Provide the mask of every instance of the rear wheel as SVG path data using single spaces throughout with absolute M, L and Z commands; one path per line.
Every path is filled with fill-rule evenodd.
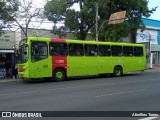
M 117 65 L 114 69 L 113 73 L 115 77 L 117 77 L 122 76 L 123 72 L 122 67 L 118 66 Z
M 65 78 L 66 77 L 65 72 L 63 69 L 56 69 L 55 71 L 54 69 L 53 76 L 53 80 L 56 81 L 63 81 Z

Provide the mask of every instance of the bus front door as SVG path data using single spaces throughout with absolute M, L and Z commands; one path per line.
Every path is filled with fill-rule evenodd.
M 31 66 L 31 67 L 30 71 L 31 69 L 30 74 L 31 78 L 38 78 L 51 77 L 52 75 L 52 71 L 51 73 L 52 69 L 51 71 L 52 67 L 51 69 L 51 62 L 50 65 L 48 59 L 44 59 L 44 60 L 37 61 L 30 64 Z

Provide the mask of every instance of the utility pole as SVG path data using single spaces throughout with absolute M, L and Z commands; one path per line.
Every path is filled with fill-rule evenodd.
M 81 39 L 85 39 L 84 32 L 84 15 L 83 8 L 83 4 L 82 0 L 80 0 L 79 3 L 81 14 L 81 19 L 80 28 L 80 32 L 82 36 L 81 35 Z
M 149 64 L 149 68 L 152 69 L 153 67 L 153 54 L 151 52 L 151 36 L 149 32 L 149 62 L 150 60 Z
M 96 41 L 98 41 L 98 3 L 96 3 Z

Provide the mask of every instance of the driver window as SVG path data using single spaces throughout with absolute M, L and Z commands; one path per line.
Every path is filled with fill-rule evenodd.
M 44 59 L 48 57 L 48 53 L 47 50 L 48 50 L 47 47 L 48 49 L 47 44 L 46 42 L 40 42 L 34 41 L 36 42 L 32 42 L 31 47 L 31 58 L 32 62 L 34 62 Z

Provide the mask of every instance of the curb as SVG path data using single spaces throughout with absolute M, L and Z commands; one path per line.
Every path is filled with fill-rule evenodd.
M 4 79 L 6 80 L 2 79 L 4 80 L 0 80 L 0 83 L 8 82 L 17 81 L 13 79 L 7 79 L 9 80 Z
M 149 72 L 156 72 L 160 71 L 160 67 L 156 67 L 158 68 L 150 68 L 145 71 Z
M 21 80 L 19 79 L 14 79 L 10 78 L 12 79 L 8 79 L 2 78 L 4 79 L 0 79 L 0 83 L 11 82 L 15 81 L 19 82 Z

